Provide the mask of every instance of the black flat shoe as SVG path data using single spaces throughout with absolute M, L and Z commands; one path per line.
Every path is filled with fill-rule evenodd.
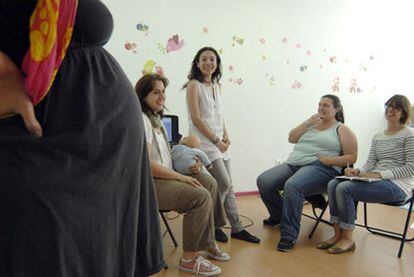
M 263 220 L 263 225 L 272 226 L 274 226 L 279 225 L 281 220 L 279 219 L 274 219 L 270 217 L 268 218 Z
M 231 237 L 237 239 L 243 240 L 252 243 L 260 243 L 260 239 L 246 231 L 247 230 L 242 230 L 242 231 L 234 233 L 231 233 Z
M 277 250 L 283 252 L 287 252 L 293 249 L 294 246 L 296 242 L 292 240 L 284 238 L 281 238 L 277 246 Z
M 216 229 L 215 232 L 215 240 L 219 242 L 228 242 L 228 238 L 224 232 L 220 229 Z

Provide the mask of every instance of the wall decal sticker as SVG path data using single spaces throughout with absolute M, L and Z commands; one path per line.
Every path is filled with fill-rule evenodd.
M 137 54 L 137 44 L 134 42 L 132 42 L 126 41 L 124 45 L 125 49 L 134 53 Z
M 244 43 L 244 39 L 236 36 L 233 36 L 232 39 L 232 46 L 235 47 L 237 45 L 242 45 Z
M 178 34 L 177 34 L 168 39 L 168 41 L 165 47 L 167 53 L 180 50 L 183 47 L 184 41 L 182 38 L 181 41 Z

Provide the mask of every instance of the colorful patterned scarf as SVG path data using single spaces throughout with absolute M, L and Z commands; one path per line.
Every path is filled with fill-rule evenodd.
M 22 70 L 26 75 L 25 84 L 25 88 L 31 99 L 34 105 L 38 104 L 47 94 L 53 82 L 57 72 L 64 58 L 71 39 L 78 4 L 78 0 L 39 0 L 30 20 L 30 47 L 24 58 L 22 65 Z

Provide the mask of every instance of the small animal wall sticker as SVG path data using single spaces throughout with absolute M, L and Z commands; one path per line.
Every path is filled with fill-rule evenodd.
M 137 44 L 134 42 L 132 42 L 126 41 L 124 45 L 125 49 L 129 51 L 131 51 L 136 54 L 137 52 Z
M 243 79 L 239 78 L 229 78 L 229 82 L 234 84 L 236 85 L 240 85 L 238 86 L 242 85 L 243 81 Z
M 305 55 L 311 56 L 312 55 L 312 51 L 311 50 L 307 50 L 305 53 L 307 54 Z
M 329 59 L 330 62 L 333 63 L 337 63 L 337 59 L 336 56 L 331 56 Z
M 209 30 L 207 27 L 203 27 L 202 30 L 203 33 L 206 34 L 210 31 Z
M 168 39 L 168 41 L 165 47 L 167 53 L 180 50 L 183 47 L 184 41 L 182 38 L 181 41 L 178 34 L 177 34 Z
M 302 88 L 302 84 L 296 80 L 295 80 L 291 86 L 292 89 L 296 90 L 296 89 L 298 90 Z
M 266 42 L 265 38 L 260 38 L 259 41 L 261 44 L 265 44 Z
M 349 91 L 350 93 L 354 93 L 356 92 L 357 82 L 356 78 L 352 78 L 350 82 Z
M 334 77 L 332 87 L 331 86 L 332 92 L 339 92 L 339 90 L 340 78 L 338 77 Z
M 142 32 L 146 35 L 148 35 L 149 26 L 145 24 L 141 21 L 138 24 L 137 22 L 136 28 L 137 30 Z
M 301 65 L 303 66 L 300 66 L 299 70 L 301 71 L 299 72 L 307 72 L 307 66 L 305 65 Z
M 157 43 L 157 47 L 159 51 L 163 54 L 166 54 L 166 49 L 161 43 Z
M 160 66 L 155 66 L 155 72 L 161 76 L 164 77 L 164 71 L 162 67 Z
M 287 43 L 288 41 L 289 40 L 285 37 L 281 40 L 283 43 Z
M 244 41 L 244 39 L 236 36 L 234 35 L 232 38 L 232 46 L 235 47 L 237 45 L 243 45 Z
M 154 71 L 154 67 L 156 63 L 156 62 L 152 60 L 147 60 L 143 68 L 142 73 L 143 75 L 148 74 L 150 74 L 154 72 L 153 69 Z

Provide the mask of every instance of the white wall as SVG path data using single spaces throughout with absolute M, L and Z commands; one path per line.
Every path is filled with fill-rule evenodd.
M 277 159 L 285 159 L 293 147 L 286 140 L 289 130 L 316 112 L 318 99 L 324 94 L 330 93 L 334 77 L 340 77 L 339 92 L 334 92 L 342 99 L 345 110 L 346 122 L 357 135 L 359 142 L 359 157 L 357 165 L 363 163 L 367 156 L 372 136 L 386 125 L 383 116 L 383 103 L 396 92 L 407 95 L 413 102 L 414 95 L 410 81 L 412 72 L 414 42 L 410 37 L 414 23 L 414 4 L 404 0 L 384 1 L 392 4 L 371 0 L 208 0 L 154 0 L 150 1 L 132 0 L 103 0 L 112 11 L 115 22 L 115 30 L 107 48 L 118 60 L 134 84 L 140 76 L 146 62 L 151 59 L 164 69 L 165 74 L 171 81 L 167 91 L 167 105 L 170 113 L 179 115 L 181 133 L 186 134 L 188 128 L 184 91 L 179 90 L 185 81 L 193 57 L 198 49 L 207 45 L 222 51 L 223 73 L 222 82 L 226 121 L 231 140 L 233 181 L 236 191 L 256 191 L 255 179 L 263 171 L 273 166 Z M 165 46 L 169 38 L 176 34 L 185 42 L 180 50 L 164 54 L 159 50 L 158 43 Z M 349 93 L 352 78 L 356 78 L 360 93 Z M 136 53 L 124 47 L 126 41 L 137 43 Z M 148 33 L 137 30 L 136 23 L 148 25 Z M 243 44 L 233 44 L 233 35 L 243 39 Z M 295 80 L 303 86 L 299 89 L 292 89 Z M 239 78 L 244 81 L 239 85 L 233 81 Z M 302 73 L 300 66 L 308 66 Z M 231 64 L 233 72 L 228 69 Z

